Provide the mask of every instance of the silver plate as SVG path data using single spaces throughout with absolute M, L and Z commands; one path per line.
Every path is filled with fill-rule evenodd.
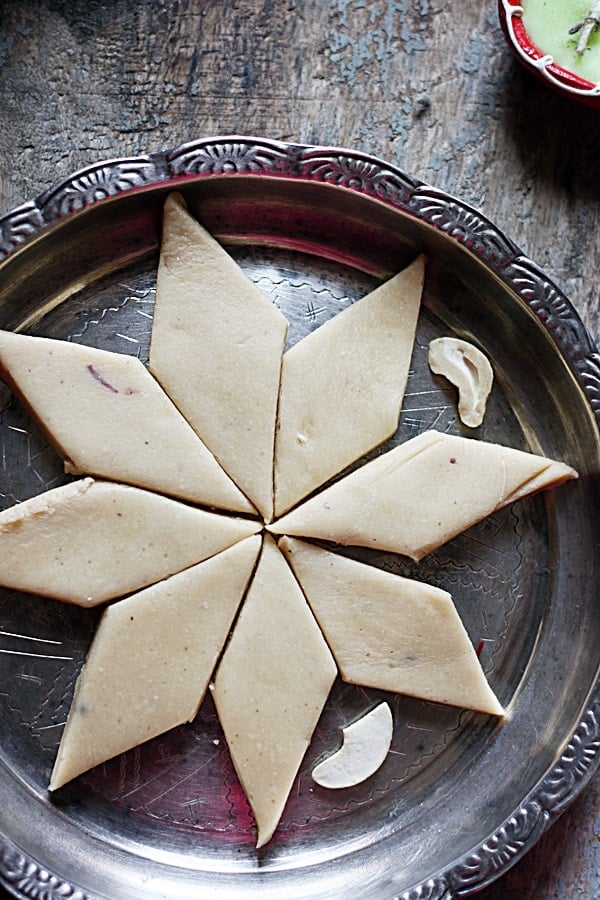
M 74 684 L 99 614 L 8 591 L 0 592 L 0 881 L 17 896 L 53 898 L 317 898 L 350 896 L 430 900 L 469 895 L 497 877 L 527 850 L 587 782 L 600 763 L 599 455 L 600 375 L 599 358 L 573 308 L 549 279 L 479 212 L 381 161 L 352 151 L 287 145 L 255 138 L 232 137 L 204 140 L 146 157 L 100 162 L 0 219 L 0 327 L 71 339 L 147 358 L 161 210 L 165 195 L 175 187 L 290 320 L 293 342 L 424 250 L 429 256 L 426 291 L 409 384 L 396 441 L 431 427 L 460 433 L 452 390 L 429 372 L 425 359 L 428 340 L 450 331 L 478 341 L 493 361 L 497 380 L 480 436 L 565 459 L 582 473 L 578 482 L 502 511 L 416 565 L 391 555 L 359 554 L 373 563 L 450 589 L 495 691 L 512 712 L 507 722 L 403 697 L 388 697 L 396 719 L 392 752 L 380 772 L 360 788 L 335 793 L 312 786 L 310 771 L 317 757 L 336 746 L 340 727 L 385 694 L 336 684 L 273 841 L 259 853 L 254 850 L 252 819 L 208 698 L 197 720 L 92 771 L 49 799 L 46 787 Z M 4 507 L 66 480 L 59 459 L 8 391 L 0 386 L 0 499 Z

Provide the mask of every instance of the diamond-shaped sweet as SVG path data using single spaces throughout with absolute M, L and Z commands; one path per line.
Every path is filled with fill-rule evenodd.
M 252 808 L 258 827 L 258 847 L 264 845 L 272 836 L 336 675 L 335 663 L 306 601 L 287 563 L 271 537 L 266 536 L 258 566 L 232 636 L 216 674 L 213 696 L 236 770 Z
M 287 331 L 287 320 L 245 275 L 236 263 L 206 230 L 190 216 L 178 195 L 170 195 L 166 202 L 150 353 L 150 368 L 180 410 L 234 481 L 267 520 L 271 518 L 273 505 L 273 452 L 282 355 Z
M 409 556 L 416 561 L 499 508 L 537 491 L 558 485 L 577 476 L 577 472 L 565 464 L 534 454 L 490 443 L 432 431 L 427 431 L 383 454 L 316 495 L 268 527 L 271 533 L 325 539 L 339 544 L 372 547 Z
M 17 589 L 37 593 L 83 606 L 93 606 L 151 584 L 207 558 L 260 530 L 259 523 L 207 512 L 138 488 L 87 478 L 59 487 L 12 507 L 0 514 L 0 584 Z
M 108 607 L 102 618 L 78 682 L 51 779 L 50 790 L 55 790 L 81 773 L 145 741 L 195 717 L 205 693 L 208 682 L 250 578 L 261 544 L 259 535 L 240 542 L 212 558 Z
M 472 644 L 457 612 L 450 594 L 433 586 L 395 575 L 298 540 L 283 538 L 279 545 L 291 565 L 333 653 L 343 679 L 349 682 L 502 716 L 503 709 L 486 681 Z
M 424 280 L 425 260 L 422 256 L 404 270 L 362 298 L 301 340 L 284 354 L 275 448 L 275 515 L 279 516 L 354 461 L 385 440 L 396 431 L 408 375 Z
M 256 511 L 223 470 L 139 359 L 65 341 L 0 332 L 0 371 L 36 419 L 65 461 L 65 470 L 73 474 L 90 474 L 184 498 L 193 502 L 245 513 Z

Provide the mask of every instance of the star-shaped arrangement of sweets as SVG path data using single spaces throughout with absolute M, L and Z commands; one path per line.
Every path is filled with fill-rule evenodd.
M 133 357 L 64 341 L 0 332 L 0 373 L 49 438 L 75 479 L 0 513 L 0 584 L 86 607 L 107 604 L 79 679 L 51 778 L 51 792 L 91 768 L 195 717 L 210 687 L 235 768 L 255 816 L 258 847 L 272 837 L 336 676 L 348 682 L 501 716 L 505 712 L 487 682 L 449 593 L 335 553 L 335 545 L 374 548 L 408 556 L 416 561 L 494 511 L 525 496 L 577 476 L 570 467 L 544 457 L 474 439 L 427 431 L 360 465 L 355 464 L 396 432 L 409 370 L 426 269 L 423 256 L 285 351 L 287 320 L 187 210 L 179 194 L 166 199 L 149 368 Z M 370 752 L 366 725 L 360 740 Z

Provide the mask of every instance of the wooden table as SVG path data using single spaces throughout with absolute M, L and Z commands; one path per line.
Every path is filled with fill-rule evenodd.
M 600 114 L 562 99 L 524 73 L 507 50 L 498 25 L 495 2 L 426 0 L 159 0 L 0 0 L 0 212 L 5 212 L 82 166 L 101 158 L 148 152 L 207 135 L 252 134 L 296 142 L 348 146 L 378 155 L 480 208 L 541 265 L 569 296 L 597 341 L 600 328 L 597 275 L 600 226 Z M 524 860 L 498 883 L 478 895 L 484 900 L 565 900 L 600 897 L 600 783 L 597 779 Z

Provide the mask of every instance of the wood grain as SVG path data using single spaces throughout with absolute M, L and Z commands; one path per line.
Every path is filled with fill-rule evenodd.
M 598 259 L 600 224 L 600 114 L 562 98 L 524 72 L 508 51 L 498 25 L 495 2 L 422 0 L 173 0 L 0 0 L 0 212 L 5 212 L 77 169 L 100 158 L 135 154 L 173 146 L 201 136 L 242 133 L 299 142 L 348 146 L 378 155 L 478 207 L 537 261 L 569 296 L 596 340 L 600 335 Z M 597 780 L 522 862 L 480 897 L 547 900 L 600 897 L 600 785 Z

